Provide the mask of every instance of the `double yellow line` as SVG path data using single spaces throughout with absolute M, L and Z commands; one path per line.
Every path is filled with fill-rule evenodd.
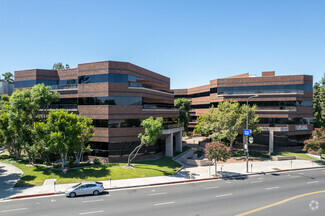
M 243 216 L 251 214 L 262 210 L 276 206 L 290 201 L 296 199 L 307 196 L 321 193 L 325 193 L 325 190 L 320 190 L 322 191 L 317 191 L 309 193 L 307 193 L 291 197 L 287 199 L 285 199 L 281 201 L 268 205 L 252 210 L 239 214 L 235 215 L 238 216 Z

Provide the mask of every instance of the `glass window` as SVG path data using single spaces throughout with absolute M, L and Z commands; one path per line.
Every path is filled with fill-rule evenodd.
M 109 96 L 107 97 L 92 97 L 82 98 L 78 98 L 78 104 L 81 105 L 127 105 L 142 105 L 142 97 L 137 97 L 119 96 Z
M 137 77 L 126 74 L 120 74 L 109 73 L 105 74 L 101 74 L 91 75 L 79 76 L 78 78 L 78 82 L 79 84 L 98 83 L 108 82 L 113 83 L 128 83 L 128 81 L 137 82 L 138 80 L 142 80 L 141 78 L 137 78 Z

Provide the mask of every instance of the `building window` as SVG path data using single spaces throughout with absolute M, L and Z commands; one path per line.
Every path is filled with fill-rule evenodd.
M 110 96 L 106 97 L 88 97 L 78 98 L 78 105 L 142 105 L 142 97 L 137 97 L 119 96 Z

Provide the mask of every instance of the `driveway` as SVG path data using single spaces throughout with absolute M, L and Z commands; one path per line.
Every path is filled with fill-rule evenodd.
M 17 193 L 17 191 L 13 189 L 13 188 L 16 183 L 21 177 L 23 173 L 21 170 L 14 166 L 9 164 L 3 163 L 0 162 L 0 199 L 6 198 L 16 193 Z

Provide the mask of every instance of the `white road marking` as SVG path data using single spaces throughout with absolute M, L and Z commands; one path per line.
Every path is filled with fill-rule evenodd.
M 208 187 L 204 188 L 205 190 L 210 189 L 220 188 L 218 187 L 220 186 L 215 186 L 211 187 Z
M 94 200 L 82 201 L 82 203 L 87 203 L 96 202 L 103 201 L 103 199 L 98 199 L 100 200 Z
M 231 181 L 226 181 L 226 183 L 231 183 Z
M 288 178 L 297 178 L 301 176 L 299 176 L 291 176 Z
M 320 181 L 314 181 L 310 182 L 307 182 L 307 184 L 319 183 L 318 182 Z
M 305 173 L 299 172 L 300 175 L 303 175 Z
M 79 215 L 93 214 L 105 212 L 102 210 L 101 211 L 97 211 L 89 212 L 79 213 Z
M 257 179 L 261 180 L 264 178 L 260 177 Z
M 160 195 L 167 194 L 167 192 L 163 192 L 161 193 L 149 194 L 149 196 L 151 196 Z
M 1 211 L 2 213 L 15 211 L 19 211 L 29 209 L 27 208 L 19 208 L 17 209 L 13 209 L 5 210 Z
M 218 197 L 231 196 L 232 194 L 231 192 L 230 194 L 225 194 L 215 196 Z
M 264 181 L 251 181 L 253 182 L 249 182 L 253 184 L 254 183 L 260 183 Z
M 176 202 L 172 201 L 174 202 L 169 202 L 161 203 L 153 204 L 156 206 L 163 205 L 174 204 Z
M 278 189 L 279 187 L 278 186 L 276 187 L 264 188 L 267 190 L 269 190 Z

